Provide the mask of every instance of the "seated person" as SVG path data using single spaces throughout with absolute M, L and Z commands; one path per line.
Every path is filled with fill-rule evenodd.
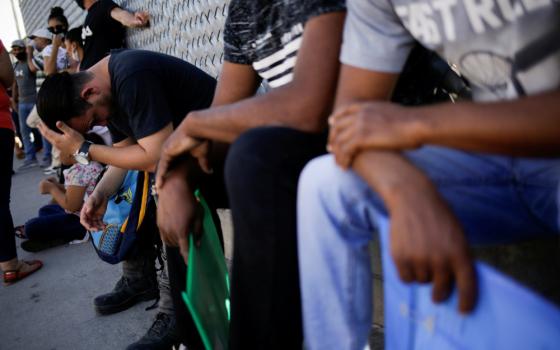
M 84 239 L 87 231 L 80 223 L 79 214 L 85 199 L 92 193 L 104 169 L 101 163 L 93 161 L 86 165 L 77 163 L 72 155 L 65 153 L 60 155 L 64 164 L 73 165 L 64 171 L 64 185 L 60 184 L 56 178 L 48 178 L 41 181 L 39 187 L 41 194 L 50 194 L 53 202 L 40 208 L 38 217 L 29 220 L 23 225 L 16 228 L 16 235 L 23 239 L 54 242 L 67 242 Z M 85 138 L 95 144 L 104 144 L 103 139 L 95 133 L 88 133 Z M 22 248 L 31 247 L 29 243 L 23 242 Z
M 554 235 L 559 232 L 557 192 L 560 175 L 560 53 L 557 36 L 560 31 L 560 10 L 558 2 L 545 1 L 529 8 L 520 7 L 513 18 L 499 11 L 495 1 L 489 1 L 491 19 L 474 16 L 468 1 L 448 3 L 445 9 L 434 2 L 418 4 L 413 1 L 347 0 L 348 11 L 341 54 L 342 67 L 338 84 L 336 110 L 330 118 L 329 154 L 307 164 L 299 182 L 298 205 L 298 244 L 306 349 L 365 349 L 372 319 L 371 275 L 368 245 L 381 223 L 390 218 L 389 236 L 391 257 L 403 282 L 433 283 L 432 298 L 436 303 L 447 299 L 455 284 L 458 294 L 458 309 L 464 313 L 472 311 L 476 306 L 477 280 L 469 245 L 499 243 Z M 444 103 L 421 107 L 404 107 L 386 102 L 415 41 L 440 54 L 471 82 L 474 102 Z

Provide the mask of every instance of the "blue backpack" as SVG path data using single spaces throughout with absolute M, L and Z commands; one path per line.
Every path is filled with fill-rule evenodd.
M 93 246 L 101 259 L 111 264 L 116 264 L 126 259 L 131 250 L 134 248 L 138 238 L 138 232 L 146 216 L 149 198 L 149 176 L 147 172 L 132 171 L 128 171 L 122 185 L 115 195 L 110 198 L 108 204 L 104 219 L 106 226 L 104 230 L 91 232 Z

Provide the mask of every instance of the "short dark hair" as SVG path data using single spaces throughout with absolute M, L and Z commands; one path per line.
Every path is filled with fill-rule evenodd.
M 65 40 L 69 40 L 67 41 L 72 42 L 78 43 L 79 47 L 83 48 L 82 30 L 82 26 L 78 26 L 69 30 L 66 35 Z
M 56 122 L 59 121 L 67 122 L 71 118 L 82 115 L 88 109 L 93 106 L 81 97 L 81 92 L 85 84 L 93 79 L 93 73 L 86 71 L 81 72 L 73 74 L 67 72 L 57 73 L 48 76 L 43 83 L 37 97 L 37 111 L 42 121 L 51 129 L 55 131 L 60 131 L 56 127 Z
M 84 2 L 84 0 L 75 0 L 76 3 L 80 8 L 85 9 Z

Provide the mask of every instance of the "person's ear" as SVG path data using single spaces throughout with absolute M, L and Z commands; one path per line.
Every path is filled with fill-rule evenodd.
M 89 102 L 89 100 L 91 97 L 99 94 L 99 90 L 96 88 L 90 85 L 88 85 L 86 84 L 82 90 L 80 94 L 81 98 Z

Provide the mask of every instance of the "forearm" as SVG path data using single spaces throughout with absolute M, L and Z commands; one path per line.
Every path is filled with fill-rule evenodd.
M 51 56 L 44 57 L 44 71 L 47 76 L 53 74 L 57 72 L 56 61 L 57 61 L 58 49 L 57 47 L 53 46 L 52 53 L 51 51 Z
M 111 147 L 100 145 L 92 145 L 89 151 L 91 159 L 105 164 L 125 169 L 148 171 L 154 171 L 155 167 L 157 163 L 157 159 L 150 155 L 138 144 L 121 147 Z
M 116 6 L 111 12 L 111 17 L 125 26 L 131 28 L 137 27 L 145 24 L 141 22 L 136 18 L 136 14 L 120 8 Z
M 120 168 L 113 166 L 109 166 L 101 179 L 98 183 L 95 189 L 94 193 L 103 197 L 108 198 L 115 194 L 123 182 L 128 170 Z
M 54 185 L 51 185 L 49 191 L 50 194 L 55 202 L 62 207 L 62 208 L 67 209 L 66 200 L 66 192 L 64 189 Z
M 33 62 L 33 55 L 29 55 L 28 53 L 27 59 L 27 63 L 29 70 L 33 73 L 37 73 L 38 71 L 38 69 Z
M 560 91 L 527 97 L 511 101 L 492 103 L 464 103 L 436 105 L 410 109 L 414 126 L 415 134 L 421 144 L 435 144 L 470 151 L 496 153 L 517 156 L 551 156 L 560 154 Z
M 373 190 L 381 197 L 389 212 L 397 206 L 403 195 L 412 190 L 433 190 L 434 188 L 428 177 L 419 169 L 412 164 L 403 156 L 399 153 L 386 151 L 366 151 L 359 154 L 355 159 L 352 166 L 353 170 L 364 179 Z
M 185 131 L 188 136 L 218 141 L 227 143 L 231 143 L 242 133 L 253 128 L 263 126 L 285 126 L 309 132 L 318 132 L 326 126 L 326 118 L 332 106 L 327 102 L 322 104 L 314 101 L 314 93 L 308 93 L 307 98 L 302 99 L 300 90 L 287 86 L 270 91 L 265 94 L 257 96 L 231 104 L 200 111 L 191 112 L 186 120 Z

